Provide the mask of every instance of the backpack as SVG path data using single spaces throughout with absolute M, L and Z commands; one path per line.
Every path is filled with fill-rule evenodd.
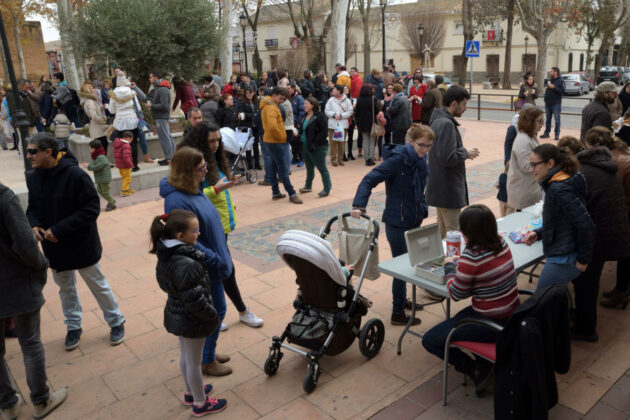
M 75 89 L 69 88 L 70 91 L 72 96 L 71 102 L 74 106 L 79 107 L 80 105 L 80 100 L 76 91 Z

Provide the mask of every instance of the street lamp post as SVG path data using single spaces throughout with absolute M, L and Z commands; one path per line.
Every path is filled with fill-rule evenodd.
M 424 26 L 420 23 L 418 27 L 417 26 L 417 31 L 419 35 L 420 49 L 420 64 L 422 68 L 424 66 L 423 59 L 423 40 Z
M 326 39 L 327 35 L 325 33 L 321 33 L 323 34 L 320 37 L 320 42 L 322 43 L 323 47 L 323 52 L 324 68 L 324 72 L 328 71 L 327 70 L 327 63 L 326 44 Z
M 382 65 L 385 66 L 386 64 L 386 49 L 385 28 L 385 9 L 387 5 L 387 0 L 379 0 L 379 2 L 382 12 Z
M 245 72 L 248 74 L 247 48 L 246 38 L 246 34 L 247 18 L 244 13 L 243 11 L 239 17 L 239 22 L 242 29 L 243 43 L 243 49 L 245 64 Z
M 525 55 L 527 55 L 527 50 L 529 38 L 526 34 L 526 37 L 524 38 L 525 44 Z
M 24 161 L 25 172 L 25 176 L 28 176 L 32 169 L 31 163 L 27 158 L 27 152 L 26 154 L 29 122 L 28 120 L 20 99 L 17 88 L 17 83 L 10 53 L 9 46 L 1 12 L 0 15 L 0 35 L 2 42 L 7 65 L 8 75 L 11 82 L 15 105 L 15 112 L 12 114 L 15 121 L 15 125 L 19 128 L 20 138 L 20 144 Z

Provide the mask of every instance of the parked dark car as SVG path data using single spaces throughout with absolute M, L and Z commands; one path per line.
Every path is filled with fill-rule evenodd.
M 611 81 L 617 84 L 621 83 L 620 82 L 620 76 L 619 67 L 608 66 L 600 68 L 597 77 L 597 85 L 604 81 Z

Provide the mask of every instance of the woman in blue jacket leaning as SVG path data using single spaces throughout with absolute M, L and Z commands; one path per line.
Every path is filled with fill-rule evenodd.
M 353 203 L 352 217 L 358 217 L 365 212 L 372 189 L 384 181 L 386 185 L 386 202 L 382 220 L 385 224 L 386 236 L 394 257 L 407 253 L 407 249 L 404 234 L 407 230 L 419 227 L 428 214 L 428 207 L 424 194 L 428 174 L 427 155 L 434 138 L 434 133 L 429 127 L 419 124 L 412 124 L 406 134 L 408 143 L 404 145 L 384 145 L 384 161 L 365 176 L 358 187 Z M 405 314 L 406 300 L 406 283 L 402 280 L 394 278 L 392 283 L 393 305 L 391 321 L 392 325 L 406 325 L 410 317 Z M 412 325 L 420 324 L 420 319 L 414 318 Z

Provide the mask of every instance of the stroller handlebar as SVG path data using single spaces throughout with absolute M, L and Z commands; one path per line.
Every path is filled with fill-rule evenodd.
M 366 214 L 361 212 L 361 218 L 365 219 L 373 223 L 374 233 L 374 238 L 378 238 L 380 228 L 378 223 L 376 219 L 374 219 Z M 339 216 L 333 216 L 327 223 L 321 232 L 320 236 L 325 237 L 330 233 L 332 225 L 338 220 Z M 351 212 L 346 212 L 341 214 L 341 217 L 345 218 L 347 217 L 351 217 Z

